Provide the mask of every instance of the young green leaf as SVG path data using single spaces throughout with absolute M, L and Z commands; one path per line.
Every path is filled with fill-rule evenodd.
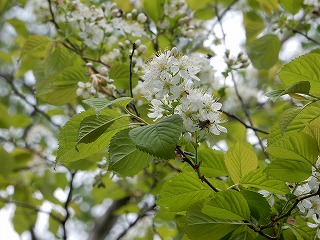
M 191 208 L 194 204 L 203 202 L 213 193 L 212 189 L 211 189 L 201 182 L 195 172 L 189 172 L 185 173 L 180 173 L 172 178 L 164 182 L 162 189 L 159 195 L 159 200 L 158 198 L 157 204 L 162 207 L 166 208 L 170 211 L 176 212 L 185 211 Z
M 157 123 L 135 128 L 130 131 L 129 134 L 132 140 L 139 149 L 159 158 L 169 159 L 174 157 L 175 149 L 178 140 L 181 134 L 183 121 L 179 115 L 172 115 L 157 122 Z
M 240 183 L 243 187 L 247 188 L 251 187 L 256 188 L 262 190 L 266 190 L 270 192 L 284 196 L 285 194 L 289 193 L 289 190 L 285 182 L 269 177 L 265 172 L 264 174 L 262 169 L 258 169 L 256 170 L 251 172 L 242 178 L 241 177 Z
M 201 171 L 205 176 L 210 177 L 228 176 L 228 171 L 225 164 L 224 159 L 224 154 L 221 152 L 212 149 L 207 147 L 202 147 L 198 149 L 198 158 L 200 163 L 201 161 Z
M 320 54 L 316 53 L 308 53 L 290 62 L 283 67 L 279 73 L 280 80 L 286 85 L 284 86 L 289 86 L 294 84 L 300 81 L 309 81 L 311 86 L 310 90 L 310 94 L 317 96 L 320 96 L 320 73 L 319 69 L 320 61 Z
M 263 20 L 259 14 L 255 11 L 251 11 L 249 12 L 244 12 L 243 15 L 243 23 L 245 28 L 246 34 L 246 38 L 247 44 L 248 44 L 254 40 L 265 28 L 265 25 Z
M 112 105 L 118 106 L 124 108 L 133 100 L 133 98 L 127 97 L 122 97 L 111 101 L 106 99 L 100 98 L 95 98 L 83 100 L 83 102 L 87 104 L 96 110 L 98 117 L 102 110 Z
M 242 195 L 242 194 L 234 190 L 229 189 L 229 190 L 219 192 L 215 194 L 212 200 L 207 203 L 205 203 L 202 212 L 209 216 L 217 219 L 236 220 L 240 221 L 245 220 L 250 220 L 250 210 L 248 204 L 246 200 Z
M 133 142 L 129 136 L 129 129 L 125 129 L 117 133 L 112 139 L 109 148 L 109 165 L 108 169 L 116 172 L 125 177 L 128 176 L 132 176 L 140 171 L 147 166 L 150 161 L 151 161 L 153 157 L 148 154 L 137 149 Z
M 276 35 L 268 34 L 264 36 L 251 42 L 249 46 L 247 46 L 248 50 L 248 54 L 251 61 L 254 67 L 258 69 L 268 69 L 272 67 L 278 60 L 278 55 L 280 50 L 281 44 L 280 40 L 279 39 Z
M 302 81 L 295 83 L 284 90 L 277 90 L 267 93 L 266 96 L 271 98 L 273 100 L 271 101 L 276 101 L 279 97 L 288 94 L 292 94 L 296 93 L 305 94 L 309 94 L 310 88 L 311 87 L 309 82 L 307 81 Z
M 50 40 L 48 37 L 39 35 L 32 35 L 34 36 L 30 36 L 23 46 L 21 53 L 21 57 L 24 57 L 28 55 L 37 56 L 39 56 L 39 54 L 43 55 L 50 42 Z
M 78 137 L 78 133 L 81 123 L 85 118 L 93 116 L 96 117 L 95 111 L 91 109 L 75 116 L 67 122 L 61 130 L 59 137 L 59 146 L 56 161 L 65 164 L 76 161 L 82 159 L 99 152 L 106 148 L 109 144 L 112 137 L 119 131 L 128 127 L 129 123 L 125 118 L 118 118 L 122 116 L 118 112 L 108 109 L 108 111 L 102 111 L 100 116 L 109 117 L 117 119 L 108 129 L 93 142 L 86 143 L 82 142 L 78 143 L 79 141 Z
M 279 120 L 279 124 L 282 134 L 284 134 L 288 126 L 293 120 L 295 118 L 299 115 L 304 108 L 305 107 L 293 107 L 295 108 L 290 108 L 284 111 L 280 116 Z
M 114 65 L 113 65 L 109 72 L 109 77 L 114 80 L 114 85 L 119 89 L 130 89 L 130 85 L 129 76 L 130 73 L 129 68 L 129 64 L 116 64 Z M 132 78 L 132 84 L 134 88 L 137 85 L 138 81 L 138 75 L 135 73 L 133 73 Z
M 246 175 L 251 171 L 256 169 L 258 165 L 258 159 L 256 155 L 252 150 L 250 145 L 245 143 L 237 143 L 237 144 L 230 148 L 226 154 L 225 159 L 225 164 L 228 170 L 230 176 L 234 183 L 237 184 L 242 177 Z
M 288 0 L 280 0 L 279 2 L 282 8 L 283 8 L 287 11 L 292 14 L 296 14 L 300 10 L 303 5 L 304 0 L 294 0 L 296 1 Z
M 287 135 L 277 141 L 268 147 L 266 150 L 271 157 L 274 158 L 286 159 L 294 161 L 298 161 L 305 164 L 310 167 L 316 163 L 318 156 L 318 149 L 317 142 L 313 138 L 306 134 L 301 132 L 295 132 Z
M 238 228 L 238 222 L 222 222 L 207 215 L 199 211 L 189 211 L 186 216 L 180 216 L 176 219 L 178 224 L 188 236 L 192 240 L 199 240 L 199 236 L 203 240 L 220 240 L 229 233 Z

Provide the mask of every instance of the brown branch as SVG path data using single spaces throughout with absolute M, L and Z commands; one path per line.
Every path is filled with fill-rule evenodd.
M 188 163 L 198 174 L 199 178 L 201 181 L 206 183 L 213 191 L 218 192 L 220 191 L 210 183 L 203 174 L 200 173 L 199 166 L 194 164 L 193 163 L 181 148 L 180 146 L 176 146 L 176 150 L 180 155 L 181 153 L 182 159 L 183 161 Z

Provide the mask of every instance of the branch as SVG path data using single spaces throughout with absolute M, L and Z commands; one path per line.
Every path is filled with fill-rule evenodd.
M 320 42 L 308 36 L 307 33 L 304 33 L 300 31 L 295 29 L 291 29 L 293 33 L 295 33 L 303 36 L 310 41 L 318 45 L 320 45 Z
M 66 212 L 65 218 L 63 219 L 61 223 L 63 230 L 63 240 L 67 240 L 67 234 L 66 227 L 66 223 L 70 216 L 70 213 L 68 208 L 71 202 L 72 198 L 73 188 L 73 184 L 74 178 L 76 174 L 76 172 L 72 172 L 71 175 L 71 179 L 69 185 L 69 191 L 66 202 L 65 201 L 64 208 Z
M 43 213 L 49 215 L 52 219 L 61 224 L 64 221 L 56 215 L 51 212 L 43 210 L 40 209 L 40 208 L 25 202 L 21 202 L 13 200 L 9 200 L 2 197 L 0 197 L 0 201 L 3 202 L 7 204 L 15 204 L 17 206 L 25 208 L 32 210 L 33 210 L 38 213 Z
M 133 72 L 132 74 L 133 62 L 133 58 L 134 52 L 136 49 L 136 44 L 134 43 L 133 42 L 132 51 L 129 57 L 130 61 L 129 75 L 130 91 L 130 97 L 133 98 L 133 93 L 132 89 L 133 90 L 132 78 Z M 139 112 L 138 112 L 136 107 L 134 103 L 133 101 L 131 105 L 134 111 L 138 117 L 140 116 Z
M 213 191 L 218 192 L 220 191 L 215 187 L 206 179 L 204 175 L 201 174 L 199 169 L 199 165 L 196 165 L 192 163 L 192 162 L 181 148 L 180 146 L 176 146 L 176 149 L 179 154 L 181 154 L 182 158 L 183 161 L 188 163 L 198 174 L 199 178 L 201 181 L 206 183 Z
M 121 240 L 122 237 L 125 236 L 126 233 L 133 227 L 143 218 L 148 215 L 149 212 L 151 211 L 155 211 L 156 204 L 153 204 L 153 205 L 142 211 L 140 213 L 135 220 L 135 221 L 132 222 L 129 226 L 129 227 L 124 230 L 116 239 L 117 240 Z
M 244 121 L 237 116 L 231 113 L 229 113 L 225 111 L 222 112 L 224 113 L 229 117 L 236 119 L 238 121 L 248 129 L 251 129 L 257 132 L 259 132 L 265 134 L 269 134 L 269 132 L 258 128 L 254 127 L 251 125 L 246 124 Z

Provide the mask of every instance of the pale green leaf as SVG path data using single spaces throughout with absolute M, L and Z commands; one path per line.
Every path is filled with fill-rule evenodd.
M 264 30 L 265 26 L 265 25 L 262 18 L 261 17 L 258 13 L 254 11 L 249 11 L 251 12 L 244 12 L 243 15 L 243 22 L 245 29 L 246 33 L 246 37 L 247 43 L 248 44 L 251 42 Z
M 140 171 L 147 166 L 150 161 L 152 160 L 152 156 L 148 154 L 137 149 L 132 141 L 129 136 L 129 129 L 125 129 L 114 136 L 111 141 L 109 148 L 109 165 L 108 170 L 114 171 L 118 173 L 122 176 L 132 176 Z
M 129 97 L 122 97 L 111 101 L 106 99 L 100 98 L 95 98 L 83 100 L 83 102 L 87 104 L 96 110 L 98 116 L 102 110 L 112 105 L 118 106 L 124 108 L 130 103 L 133 99 Z
M 260 224 L 265 224 L 269 223 L 270 219 L 271 208 L 267 200 L 260 194 L 259 193 L 247 190 L 241 190 L 240 192 L 247 202 L 250 210 L 251 216 L 255 218 Z
M 210 177 L 228 176 L 228 171 L 225 164 L 224 159 L 224 154 L 221 152 L 205 147 L 207 148 L 203 147 L 198 149 L 198 158 L 200 163 L 201 161 L 201 171 L 205 176 Z
M 129 64 L 116 64 L 114 65 L 113 65 L 109 72 L 109 77 L 114 80 L 114 83 L 113 84 L 119 89 L 130 89 L 130 82 L 129 78 L 130 72 Z M 138 81 L 138 75 L 135 73 L 133 73 L 132 78 L 132 86 L 133 88 L 137 85 Z
M 12 221 L 14 229 L 17 233 L 21 235 L 23 232 L 28 231 L 29 231 L 31 227 L 33 227 L 36 221 L 37 216 L 37 212 L 34 210 L 21 207 L 16 207 L 14 216 L 13 217 Z
M 11 173 L 13 169 L 15 162 L 14 158 L 6 151 L 1 147 L 0 148 L 0 175 L 1 175 L 7 178 Z
M 76 91 L 78 87 L 77 83 L 81 81 L 86 83 L 87 79 L 84 74 L 79 68 L 75 67 L 67 67 L 57 75 L 51 78 L 43 79 L 41 80 L 37 79 L 37 83 L 35 86 L 37 92 L 36 96 L 45 102 L 54 105 L 61 105 L 69 103 L 75 100 L 77 96 Z
M 311 176 L 312 170 L 311 166 L 306 164 L 305 162 L 300 161 L 296 161 L 285 159 L 275 159 L 266 167 L 265 172 L 266 172 L 271 176 L 282 181 L 291 182 L 300 182 L 305 180 L 309 177 Z
M 256 155 L 252 150 L 251 146 L 249 144 L 243 143 L 237 143 L 237 144 L 230 148 L 227 152 L 225 158 L 225 164 L 228 170 L 230 176 L 234 183 L 237 184 L 241 178 L 257 168 L 258 164 L 258 159 Z
M 269 146 L 266 150 L 271 157 L 274 158 L 288 159 L 294 161 L 298 161 L 307 164 L 310 168 L 316 163 L 318 156 L 318 149 L 317 142 L 313 138 L 306 134 L 301 132 L 295 133 L 294 132 L 285 136 Z
M 307 81 L 302 81 L 295 83 L 284 90 L 276 90 L 268 93 L 265 95 L 269 97 L 274 101 L 276 101 L 279 97 L 284 95 L 289 94 L 289 95 L 293 93 L 309 94 L 310 88 L 310 83 Z
M 283 112 L 280 116 L 279 120 L 279 124 L 282 134 L 284 134 L 288 126 L 293 120 L 293 119 L 297 117 L 297 115 L 305 108 L 303 107 L 293 107 L 295 108 L 290 108 Z
M 78 132 L 82 121 L 86 118 L 92 116 L 96 117 L 95 110 L 91 109 L 75 116 L 67 122 L 61 130 L 59 137 L 59 148 L 57 153 L 57 157 L 56 161 L 65 164 L 79 160 L 90 156 L 103 150 L 108 146 L 110 142 L 112 137 L 119 131 L 128 127 L 129 123 L 125 118 L 119 118 L 121 115 L 113 110 L 108 109 L 108 111 L 102 111 L 100 115 L 101 116 L 111 117 L 119 119 L 112 124 L 105 133 L 104 133 L 93 142 L 91 143 L 84 143 L 82 142 L 78 144 Z
M 48 37 L 39 35 L 32 35 L 34 36 L 30 36 L 23 46 L 21 53 L 21 57 L 24 57 L 28 55 L 37 56 L 43 56 L 50 42 L 50 40 Z
M 187 172 L 185 173 L 180 173 L 172 178 L 164 182 L 162 189 L 159 195 L 159 198 L 157 202 L 158 205 L 167 209 L 170 211 L 175 212 L 185 211 L 189 209 L 194 206 L 194 204 L 200 203 L 206 200 L 213 192 L 213 190 L 199 180 L 198 175 L 194 172 Z
M 189 8 L 194 11 L 206 8 L 210 9 L 209 8 L 211 7 L 207 6 L 213 3 L 212 2 L 211 0 L 204 0 L 200 1 L 194 0 L 186 0 L 186 4 L 187 3 Z M 210 8 L 213 9 L 213 7 Z
M 152 1 L 148 0 L 144 0 L 142 1 L 143 7 L 148 17 L 152 19 L 155 23 L 158 23 L 159 20 L 163 18 L 163 8 L 164 0 L 156 0 Z
M 279 76 L 281 80 L 285 86 L 289 86 L 301 81 L 309 81 L 311 86 L 310 90 L 310 94 L 320 96 L 320 66 L 320 54 L 314 53 L 309 53 L 295 59 L 284 66 L 280 71 Z
M 175 148 L 178 140 L 181 134 L 183 121 L 179 115 L 172 115 L 159 121 L 154 124 L 149 125 L 132 129 L 129 133 L 131 138 L 135 144 L 139 149 L 159 158 L 169 159 L 175 157 Z
M 287 186 L 284 182 L 270 177 L 265 174 L 262 169 L 258 169 L 249 173 L 240 180 L 240 184 L 244 187 L 249 188 L 251 187 L 256 188 L 262 190 L 266 190 L 270 192 L 284 196 L 285 194 L 289 193 L 289 190 Z
M 208 20 L 214 18 L 216 14 L 215 13 L 214 9 L 212 8 L 206 8 L 206 7 L 198 10 L 194 13 L 194 17 L 195 19 L 204 20 Z
M 292 14 L 294 14 L 298 13 L 301 8 L 302 8 L 303 4 L 304 1 L 302 0 L 280 0 L 279 2 L 282 8 L 286 10 L 288 12 Z
M 318 122 L 319 123 L 307 124 L 305 130 L 303 131 L 312 137 L 317 141 L 318 147 L 320 150 L 320 123 Z
M 222 191 L 214 194 L 213 199 L 207 203 L 205 203 L 202 212 L 209 216 L 217 219 L 236 220 L 240 221 L 245 220 L 250 220 L 250 210 L 247 202 L 240 192 L 230 189 L 231 190 Z
M 247 46 L 248 50 L 248 54 L 251 61 L 254 67 L 258 69 L 268 69 L 272 67 L 278 60 L 278 55 L 280 50 L 281 44 L 280 40 L 279 39 L 276 35 L 268 34 L 266 35 L 253 41 Z
M 199 211 L 192 211 L 188 212 L 186 216 L 181 216 L 176 219 L 178 224 L 188 236 L 192 240 L 219 240 L 238 227 L 237 223 L 234 224 L 222 222 L 211 217 Z

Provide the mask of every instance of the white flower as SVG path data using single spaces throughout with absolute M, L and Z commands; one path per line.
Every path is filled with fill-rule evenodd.
M 313 213 L 312 219 L 313 219 L 315 223 L 307 222 L 307 225 L 311 228 L 317 228 L 317 237 L 320 238 L 320 221 L 318 216 L 320 215 L 314 214 Z
M 84 41 L 85 44 L 89 47 L 95 50 L 102 41 L 104 36 L 104 34 L 103 30 L 96 25 L 85 23 L 84 30 L 83 28 L 81 32 L 79 32 L 79 37 L 81 37 Z

